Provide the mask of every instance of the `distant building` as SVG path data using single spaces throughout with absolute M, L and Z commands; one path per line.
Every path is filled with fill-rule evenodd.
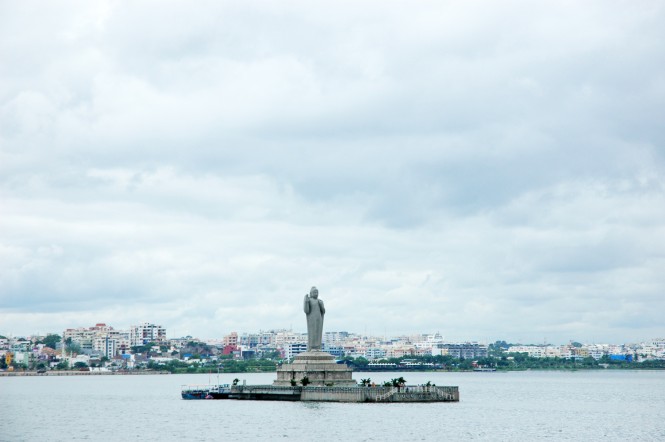
M 178 349 L 184 346 L 189 342 L 196 340 L 196 339 L 189 335 L 184 337 L 171 339 L 168 340 L 168 344 L 175 349 Z
M 81 353 L 89 355 L 94 354 L 99 354 L 111 358 L 122 349 L 123 351 L 129 348 L 129 332 L 126 331 L 114 330 L 114 328 L 103 323 L 98 323 L 92 327 L 83 327 L 66 329 L 63 333 L 63 342 L 70 340 L 81 348 Z
M 222 353 L 224 355 L 231 355 L 240 350 L 240 348 L 236 345 L 228 344 L 223 346 Z
M 223 337 L 223 345 L 224 347 L 228 346 L 232 346 L 237 347 L 239 343 L 238 334 L 235 332 L 231 332 L 231 333 Z
M 18 352 L 30 352 L 32 348 L 32 344 L 31 341 L 21 338 L 17 338 L 19 339 L 14 340 L 12 344 L 8 348 L 13 352 L 17 353 Z
M 102 355 L 103 355 L 110 359 L 116 355 L 117 349 L 116 347 L 118 342 L 117 340 L 112 338 L 108 336 L 101 338 L 95 338 L 95 348 L 99 349 Z
M 386 356 L 386 352 L 384 349 L 376 347 L 371 347 L 366 349 L 364 353 L 364 357 L 368 360 L 373 361 L 371 360 L 384 359 Z
M 432 356 L 441 355 L 448 355 L 455 358 L 474 359 L 487 357 L 488 353 L 488 346 L 475 343 L 467 343 L 443 344 L 435 344 L 432 348 Z
M 295 333 L 291 331 L 278 331 L 274 337 L 274 345 L 279 348 L 286 348 L 287 345 L 291 343 L 296 343 L 307 342 L 307 333 Z
M 253 333 L 243 333 L 239 338 L 239 342 L 242 346 L 250 348 L 254 348 L 258 346 L 260 341 L 260 337 L 259 334 Z
M 400 358 L 414 356 L 415 354 L 415 347 L 411 345 L 399 345 L 399 344 L 388 348 L 385 355 L 389 358 Z
M 137 325 L 130 326 L 130 346 L 139 346 L 147 344 L 151 342 L 161 343 L 166 341 L 166 330 L 162 326 L 149 323 L 144 323 Z
M 325 332 L 323 335 L 323 342 L 330 344 L 340 344 L 349 337 L 349 333 L 345 331 L 341 331 L 339 332 Z
M 323 346 L 322 350 L 329 353 L 330 354 L 337 358 L 342 358 L 344 355 L 344 349 L 342 346 L 338 345 L 331 345 L 324 343 Z
M 307 342 L 295 342 L 287 344 L 283 347 L 284 353 L 284 357 L 287 359 L 291 359 L 299 354 L 307 351 Z

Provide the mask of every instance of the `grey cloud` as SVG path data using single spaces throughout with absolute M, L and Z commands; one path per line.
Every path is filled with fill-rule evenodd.
M 604 337 L 614 339 L 651 338 L 662 293 L 662 225 L 664 201 L 662 107 L 662 5 L 592 2 L 565 8 L 556 3 L 449 4 L 421 3 L 407 6 L 370 2 L 328 6 L 303 2 L 259 3 L 204 2 L 194 7 L 182 1 L 156 6 L 146 2 L 48 5 L 25 2 L 8 6 L 0 19 L 0 260 L 0 307 L 10 320 L 3 327 L 31 328 L 37 311 L 40 323 L 108 315 L 107 322 L 165 318 L 175 330 L 204 336 L 229 331 L 288 326 L 300 316 L 288 303 L 316 283 L 333 312 L 328 326 L 351 330 L 440 331 L 463 338 Z

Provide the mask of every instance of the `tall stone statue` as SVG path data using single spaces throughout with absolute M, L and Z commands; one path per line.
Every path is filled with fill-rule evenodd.
M 304 310 L 307 320 L 308 344 L 308 351 L 322 351 L 322 346 L 323 320 L 324 319 L 325 311 L 323 300 L 318 299 L 318 289 L 312 286 L 309 295 L 305 295 L 304 302 Z
M 305 296 L 303 306 L 307 321 L 308 343 L 308 351 L 297 354 L 291 363 L 282 364 L 277 370 L 277 378 L 272 385 L 280 387 L 291 387 L 300 383 L 306 378 L 309 380 L 309 386 L 316 387 L 357 387 L 357 383 L 352 377 L 352 370 L 344 364 L 337 364 L 333 355 L 322 350 L 323 323 L 325 312 L 324 304 L 318 297 L 318 291 L 316 287 L 312 287 L 309 294 Z

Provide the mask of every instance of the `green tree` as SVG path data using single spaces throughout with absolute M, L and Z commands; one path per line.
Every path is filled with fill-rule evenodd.
M 47 336 L 41 341 L 45 346 L 50 348 L 55 349 L 57 344 L 61 341 L 61 336 L 57 334 L 47 334 Z
M 473 367 L 473 361 L 466 359 L 460 358 L 460 363 L 459 361 L 458 368 L 461 370 L 471 370 Z
M 132 353 L 137 354 L 141 354 L 149 352 L 152 347 L 156 345 L 157 344 L 153 342 L 149 342 L 149 343 L 142 345 L 132 346 L 131 349 Z
M 361 370 L 366 369 L 369 363 L 369 362 L 366 358 L 362 357 L 358 357 L 356 358 L 345 358 L 342 360 L 346 361 L 357 368 Z
M 278 351 L 269 351 L 271 352 L 266 352 L 263 354 L 263 358 L 268 359 L 280 359 L 281 357 L 281 353 Z
M 68 340 L 69 341 L 66 345 L 66 352 L 76 354 L 80 354 L 81 352 L 81 347 L 79 343 L 77 342 L 73 342 L 69 337 Z

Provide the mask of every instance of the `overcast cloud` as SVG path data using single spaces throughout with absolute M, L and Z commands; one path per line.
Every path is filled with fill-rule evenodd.
M 145 320 L 166 326 L 168 336 L 220 337 L 229 332 L 289 328 L 306 331 L 301 297 L 315 284 L 327 305 L 326 329 L 389 335 L 438 331 L 451 340 L 506 340 L 514 342 L 628 342 L 664 336 L 665 297 L 665 7 L 661 1 L 339 2 L 217 1 L 99 1 L 0 1 L 0 334 L 46 333 L 103 322 L 120 329 Z

